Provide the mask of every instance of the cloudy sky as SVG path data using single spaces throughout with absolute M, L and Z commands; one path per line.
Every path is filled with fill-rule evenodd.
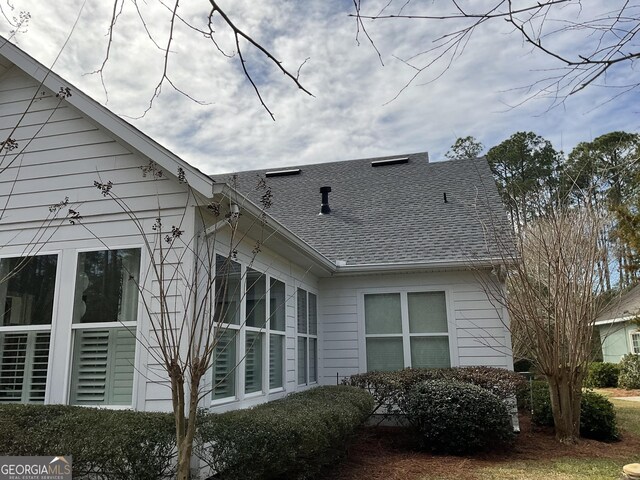
M 556 148 L 568 151 L 579 141 L 587 141 L 611 130 L 639 131 L 640 107 L 637 91 L 618 96 L 638 73 L 624 63 L 590 87 L 550 109 L 550 98 L 538 97 L 524 102 L 532 92 L 524 87 L 561 73 L 560 64 L 522 44 L 521 37 L 502 21 L 487 24 L 476 30 L 460 56 L 446 69 L 446 61 L 434 64 L 403 90 L 416 71 L 409 65 L 422 66 L 433 56 L 411 57 L 434 46 L 433 40 L 456 29 L 456 24 L 415 20 L 378 20 L 364 23 L 381 54 L 383 63 L 361 32 L 358 44 L 351 0 L 224 0 L 219 2 L 233 21 L 275 55 L 294 75 L 300 66 L 300 81 L 314 96 L 305 94 L 246 42 L 242 44 L 247 65 L 276 121 L 264 110 L 241 70 L 232 35 L 217 17 L 213 26 L 220 51 L 209 40 L 177 19 L 168 66 L 169 79 L 198 103 L 173 90 L 167 82 L 149 110 L 149 103 L 161 76 L 170 18 L 169 0 L 124 1 L 113 34 L 113 43 L 102 76 L 95 73 L 105 59 L 113 2 L 90 0 L 65 0 L 54 5 L 38 0 L 12 2 L 16 8 L 12 12 L 6 0 L 0 0 L 5 14 L 18 17 L 20 11 L 28 11 L 31 18 L 11 40 L 47 66 L 54 64 L 53 70 L 195 166 L 212 173 L 427 151 L 433 160 L 440 160 L 457 137 L 473 135 L 489 148 L 519 130 L 531 130 L 552 141 Z M 584 21 L 607 10 L 615 10 L 616 0 L 586 1 L 581 11 L 570 6 L 558 11 L 546 25 L 549 33 L 565 25 L 558 20 Z M 589 49 L 596 39 L 574 31 L 545 37 L 545 44 L 569 56 Z M 200 28 L 206 26 L 209 1 L 192 0 L 179 6 L 180 19 Z M 413 0 L 405 13 L 451 12 L 447 1 Z M 361 0 L 364 13 L 378 13 L 390 0 Z M 407 0 L 394 0 L 386 12 L 395 14 Z M 4 20 L 1 35 L 10 36 L 13 28 Z M 480 11 L 483 1 L 469 2 Z M 631 13 L 638 13 L 638 7 L 631 1 Z

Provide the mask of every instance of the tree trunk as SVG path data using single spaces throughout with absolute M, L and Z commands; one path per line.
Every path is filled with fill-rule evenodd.
M 555 428 L 555 435 L 557 440 L 562 443 L 569 444 L 576 444 L 580 434 L 580 405 L 582 392 L 581 383 L 576 386 L 573 380 L 580 376 L 573 375 L 565 369 L 559 376 L 548 376 L 551 404 Z

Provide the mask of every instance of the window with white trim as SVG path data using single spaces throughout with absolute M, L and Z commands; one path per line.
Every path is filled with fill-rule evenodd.
M 140 260 L 141 252 L 140 248 L 82 252 L 78 253 L 73 314 L 73 349 L 70 403 L 82 405 L 132 405 L 132 400 L 136 339 L 135 335 L 138 309 Z
M 307 385 L 317 382 L 317 347 L 318 343 L 317 330 L 317 296 L 301 288 L 297 288 L 297 381 L 298 385 Z
M 406 367 L 423 368 L 450 367 L 450 352 L 445 292 L 417 292 L 372 293 L 364 295 L 365 332 L 367 371 L 387 371 L 398 370 Z
M 633 332 L 629 335 L 631 335 L 631 349 L 632 353 L 640 355 L 640 331 L 636 331 L 638 332 Z
M 250 267 L 246 267 L 221 255 L 216 255 L 216 325 L 218 337 L 214 353 L 212 375 L 213 388 L 212 399 L 216 401 L 225 401 L 237 399 L 241 394 L 253 396 L 284 388 L 284 367 L 286 315 L 286 288 L 284 283 Z M 244 386 L 243 392 L 237 390 L 241 379 Z M 245 320 L 239 322 L 243 311 Z
M 18 402 L 25 403 L 44 403 L 45 396 L 56 280 L 58 255 L 37 255 L 39 256 L 6 258 L 0 259 L 0 336 L 0 403 Z

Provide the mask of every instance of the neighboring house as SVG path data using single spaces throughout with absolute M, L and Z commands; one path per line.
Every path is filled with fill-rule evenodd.
M 619 297 L 597 318 L 595 323 L 599 332 L 602 347 L 603 361 L 617 363 L 625 355 L 629 353 L 640 354 L 640 285 L 638 285 Z
M 157 292 L 159 287 L 146 277 L 151 262 L 133 222 L 111 199 L 105 199 L 93 181 L 110 182 L 149 232 L 161 207 L 164 225 L 180 225 L 185 232 L 217 231 L 216 220 L 208 216 L 200 226 L 201 212 L 212 204 L 239 211 L 239 230 L 245 236 L 232 260 L 225 258 L 225 229 L 220 228 L 216 264 L 231 266 L 228 282 L 238 289 L 229 288 L 217 303 L 235 307 L 206 384 L 217 386 L 201 405 L 218 411 L 252 405 L 319 384 L 334 384 L 346 376 L 375 369 L 484 365 L 513 368 L 507 313 L 486 294 L 483 279 L 498 280 L 500 259 L 495 238 L 506 218 L 485 159 L 430 163 L 426 153 L 302 166 L 212 178 L 195 169 L 47 69 L 10 43 L 0 46 L 0 130 L 18 145 L 12 150 L 7 143 L 0 157 L 0 272 L 16 274 L 0 284 L 0 402 L 29 402 L 94 405 L 145 410 L 171 410 L 170 394 L 164 373 L 155 359 L 150 321 L 133 278 L 147 291 Z M 258 232 L 250 228 L 262 218 L 256 174 L 264 176 L 273 196 L 265 227 Z M 171 316 L 190 315 L 182 300 L 189 297 L 186 285 L 175 287 Z M 184 273 L 195 270 L 196 251 L 185 250 L 174 260 Z M 75 225 L 54 217 L 59 202 L 83 216 Z M 160 179 L 141 174 L 152 162 L 164 171 Z M 180 177 L 186 177 L 194 196 L 190 198 Z M 321 208 L 321 188 L 328 197 Z M 55 96 L 68 87 L 71 95 Z M 253 254 L 258 239 L 261 251 Z

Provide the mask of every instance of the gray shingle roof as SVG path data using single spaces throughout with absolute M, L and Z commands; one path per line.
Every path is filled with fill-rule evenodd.
M 637 285 L 627 292 L 616 298 L 612 301 L 608 308 L 596 318 L 596 321 L 600 321 L 615 320 L 619 318 L 634 316 L 640 314 L 640 285 Z
M 349 265 L 388 263 L 434 263 L 477 259 L 492 256 L 487 248 L 497 230 L 491 226 L 496 222 L 503 228 L 506 217 L 487 163 L 483 158 L 429 163 L 427 152 L 405 155 L 286 167 L 286 169 L 301 168 L 299 175 L 266 178 L 273 195 L 273 205 L 267 212 L 332 261 L 343 260 Z M 257 204 L 263 192 L 255 189 L 259 177 L 274 169 L 240 172 L 234 182 L 237 189 Z M 329 195 L 330 215 L 319 215 L 321 200 L 319 188 L 328 185 L 333 189 Z M 409 157 L 406 164 L 372 167 L 371 162 L 378 159 Z M 231 174 L 213 176 L 215 181 L 231 183 Z M 442 198 L 446 192 L 447 204 Z

